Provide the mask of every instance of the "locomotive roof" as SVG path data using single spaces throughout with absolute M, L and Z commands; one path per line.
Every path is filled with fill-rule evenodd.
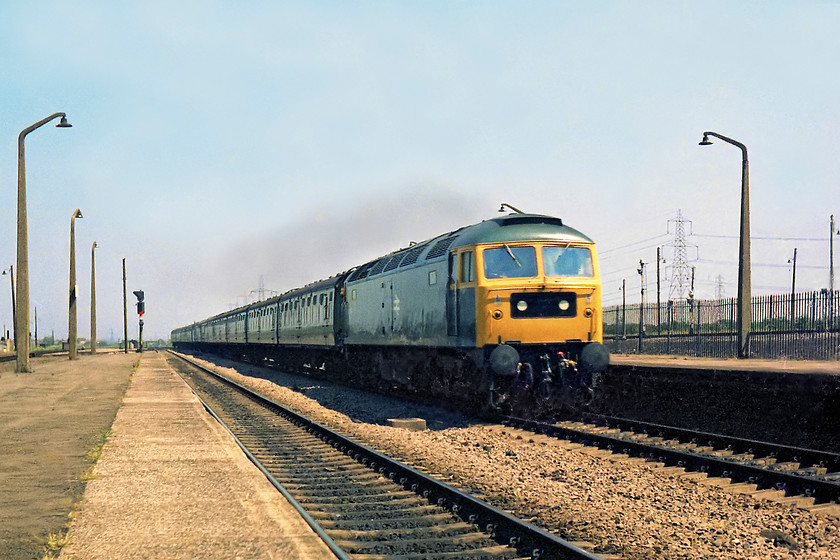
M 448 258 L 449 250 L 456 247 L 481 243 L 505 243 L 531 241 L 552 241 L 560 243 L 593 243 L 591 239 L 574 229 L 564 225 L 560 218 L 544 215 L 517 213 L 491 219 L 456 230 L 393 252 L 356 267 L 350 271 L 347 282 L 353 282 L 391 270 L 429 261 Z
M 452 233 L 458 233 L 457 246 L 483 243 L 529 241 L 551 241 L 592 243 L 592 240 L 577 230 L 563 224 L 560 218 L 549 216 L 533 214 L 511 214 L 480 222 Z

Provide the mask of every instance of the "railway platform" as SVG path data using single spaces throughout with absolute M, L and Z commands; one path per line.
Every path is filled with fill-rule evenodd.
M 70 525 L 58 557 L 64 559 L 133 559 L 221 558 L 318 559 L 334 557 L 324 543 L 247 458 L 229 436 L 205 410 L 182 380 L 171 370 L 162 354 L 153 352 L 110 359 L 134 360 L 136 369 L 120 402 L 121 391 L 100 392 L 97 398 L 112 399 L 119 407 L 98 461 L 86 477 L 88 481 L 82 499 L 73 506 Z M 36 377 L 44 375 L 84 378 L 90 368 L 110 358 L 97 356 L 82 356 L 75 362 L 60 360 L 61 372 L 36 362 L 36 374 L 16 374 L 3 370 L 2 377 L 19 377 L 20 383 L 33 385 Z M 93 402 L 59 398 L 49 412 L 58 426 L 97 408 Z M 14 398 L 14 393 L 0 394 L 0 410 L 5 397 Z M 128 362 L 119 364 L 128 374 Z M 65 516 L 72 504 L 65 504 Z
M 660 368 L 690 370 L 775 373 L 830 375 L 840 376 L 840 361 L 814 361 L 782 359 L 778 360 L 756 359 L 733 359 L 701 358 L 671 355 L 633 354 L 612 354 L 610 358 L 610 364 L 616 366 L 642 368 Z
M 632 354 L 611 356 L 609 369 L 603 374 L 590 412 L 731 435 L 747 439 L 780 443 L 791 446 L 824 450 L 840 450 L 840 436 L 836 428 L 840 419 L 840 361 L 775 360 L 753 359 L 742 360 Z

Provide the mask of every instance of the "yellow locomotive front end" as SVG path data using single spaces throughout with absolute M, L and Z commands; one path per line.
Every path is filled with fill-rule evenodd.
M 477 317 L 476 334 L 478 346 L 513 343 L 518 345 L 596 342 L 602 342 L 601 289 L 594 244 L 568 244 L 541 243 L 492 244 L 477 248 L 478 282 L 476 288 Z
M 458 263 L 457 288 L 461 293 L 460 303 L 473 299 L 475 307 L 475 345 L 484 351 L 485 370 L 492 380 L 490 390 L 491 404 L 500 409 L 506 400 L 517 397 L 552 402 L 567 400 L 572 395 L 588 397 L 598 376 L 608 366 L 609 356 L 603 344 L 600 271 L 594 242 L 571 228 L 531 223 L 516 229 L 503 230 L 506 238 L 482 239 L 473 244 L 460 246 L 454 252 Z

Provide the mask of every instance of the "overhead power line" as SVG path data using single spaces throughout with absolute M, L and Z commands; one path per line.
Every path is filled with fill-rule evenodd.
M 759 240 L 782 241 L 802 241 L 825 242 L 829 240 L 826 238 L 811 238 L 789 237 L 778 237 L 756 236 L 750 236 L 750 240 Z M 739 236 L 733 235 L 698 234 L 691 234 L 695 237 L 706 238 L 733 239 L 739 239 Z
M 649 238 L 634 242 L 624 245 L 600 251 L 598 252 L 601 256 L 623 249 L 662 238 L 667 237 L 667 234 L 659 234 L 659 235 Z
M 761 263 L 752 262 L 750 266 L 759 267 L 782 268 L 790 268 L 791 264 Z M 720 261 L 700 259 L 696 261 L 705 264 L 713 264 L 731 266 L 737 266 L 738 263 L 733 261 Z M 797 268 L 804 268 L 822 270 L 826 270 L 828 266 L 812 265 L 805 265 L 797 264 Z

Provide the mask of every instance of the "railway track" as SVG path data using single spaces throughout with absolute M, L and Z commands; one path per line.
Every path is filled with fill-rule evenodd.
M 601 558 L 388 457 L 355 442 L 248 390 L 179 355 L 180 375 L 202 401 L 204 405 L 230 432 L 249 457 L 290 501 L 339 558 L 374 560 L 389 558 L 416 559 L 596 559 Z
M 625 419 L 596 415 L 584 415 L 577 421 L 565 421 L 552 424 L 512 417 L 505 418 L 504 422 L 509 427 L 601 449 L 609 452 L 698 473 L 700 477 L 727 479 L 737 491 L 815 510 L 823 509 L 840 515 L 840 454 L 788 446 Z

